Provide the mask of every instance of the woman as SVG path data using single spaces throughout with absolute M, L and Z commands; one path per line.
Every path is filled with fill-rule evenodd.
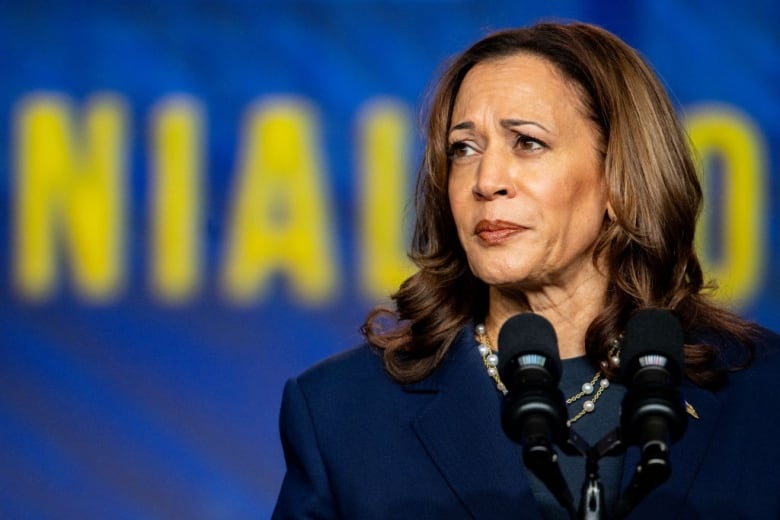
M 274 518 L 566 518 L 566 512 L 525 467 L 517 448 L 499 426 L 504 387 L 492 366 L 499 328 L 511 315 L 529 311 L 545 317 L 554 328 L 563 365 L 562 391 L 569 399 L 569 423 L 589 442 L 595 442 L 619 424 L 620 404 L 626 389 L 617 381 L 622 332 L 633 313 L 646 307 L 672 310 L 684 327 L 686 379 L 681 389 L 691 415 L 685 436 L 672 447 L 672 476 L 637 505 L 630 518 L 654 518 L 663 515 L 714 518 L 776 518 L 780 511 L 780 478 L 773 467 L 780 454 L 774 432 L 780 413 L 776 400 L 780 362 L 778 337 L 710 303 L 692 241 L 702 195 L 685 136 L 666 94 L 649 67 L 631 48 L 604 30 L 584 24 L 543 24 L 489 35 L 459 56 L 443 74 L 430 107 L 425 153 L 417 189 L 417 217 L 411 255 L 419 270 L 393 295 L 397 309 L 372 311 L 363 328 L 369 344 L 332 358 L 286 384 L 280 422 L 287 467 Z M 609 508 L 613 507 L 633 474 L 638 455 L 630 448 L 625 454 L 604 458 L 600 466 Z M 560 455 L 564 475 L 575 496 L 584 478 L 583 459 Z

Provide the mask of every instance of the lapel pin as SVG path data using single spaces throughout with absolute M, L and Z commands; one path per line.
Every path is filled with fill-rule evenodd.
M 700 418 L 696 410 L 695 409 L 689 402 L 685 401 L 686 408 L 686 412 L 691 416 L 696 419 Z

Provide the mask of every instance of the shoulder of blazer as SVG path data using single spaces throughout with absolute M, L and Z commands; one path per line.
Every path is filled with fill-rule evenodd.
M 347 384 L 364 383 L 368 379 L 372 380 L 381 379 L 376 376 L 386 376 L 383 364 L 383 351 L 368 344 L 364 344 L 331 356 L 317 363 L 306 370 L 296 378 L 298 383 L 306 387 L 315 386 L 329 386 L 334 384 Z
M 775 395 L 780 394 L 780 336 L 769 329 L 760 329 L 758 339 L 755 345 L 755 354 L 751 363 L 747 367 L 729 372 L 727 385 L 721 390 L 726 393 L 731 392 L 748 394 L 754 397 L 758 395 Z M 777 409 L 780 411 L 780 404 Z M 734 349 L 730 346 L 726 348 Z
M 437 389 L 440 383 L 450 379 L 454 371 L 458 371 L 465 360 L 464 355 L 468 348 L 471 328 L 465 326 L 458 333 L 444 358 L 434 371 L 426 378 L 416 383 L 402 384 L 393 379 L 385 369 L 383 359 L 384 351 L 367 343 L 331 356 L 312 366 L 295 379 L 303 389 L 332 389 L 336 391 L 354 391 L 360 389 L 364 392 L 371 390 L 402 390 L 411 392 L 433 390 Z

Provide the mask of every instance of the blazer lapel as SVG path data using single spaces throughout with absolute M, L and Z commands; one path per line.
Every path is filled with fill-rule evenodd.
M 447 357 L 433 375 L 420 383 L 406 386 L 405 391 L 412 393 L 435 394 L 414 420 L 412 426 L 420 441 L 450 487 L 474 518 L 495 518 L 516 517 L 521 511 L 524 518 L 541 518 L 526 477 L 518 447 L 505 436 L 500 426 L 500 396 L 486 372 L 476 348 L 476 343 L 467 327 L 454 342 Z
M 713 434 L 721 411 L 721 403 L 711 392 L 701 389 L 687 381 L 682 384 L 681 389 L 684 399 L 692 406 L 699 418 L 688 416 L 688 427 L 682 438 L 671 447 L 671 474 L 669 480 L 658 488 L 650 492 L 633 510 L 635 515 L 641 518 L 656 518 L 660 512 L 669 517 L 683 517 L 685 500 L 692 484 L 699 471 Z M 634 474 L 636 466 L 639 461 L 639 449 L 634 447 L 627 451 L 624 462 L 622 489 L 626 488 Z

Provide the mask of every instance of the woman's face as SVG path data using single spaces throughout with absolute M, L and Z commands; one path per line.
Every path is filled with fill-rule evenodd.
M 532 55 L 521 54 L 479 63 L 468 72 L 456 97 L 448 139 L 451 162 L 448 185 L 449 199 L 459 238 L 475 276 L 491 286 L 535 291 L 550 286 L 566 287 L 583 282 L 594 274 L 592 252 L 603 223 L 607 207 L 607 192 L 599 150 L 601 144 L 597 128 L 586 116 L 578 91 L 548 61 Z

